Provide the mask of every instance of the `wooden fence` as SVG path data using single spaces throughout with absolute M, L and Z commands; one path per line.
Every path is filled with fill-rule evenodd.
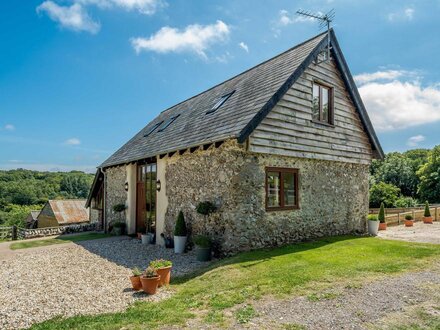
M 404 222 L 406 215 L 411 215 L 415 221 L 422 221 L 424 214 L 424 206 L 408 208 L 385 208 L 385 219 L 386 223 L 391 225 L 396 224 L 400 224 Z M 440 221 L 440 205 L 434 205 L 430 207 L 431 216 L 434 218 L 434 221 Z M 370 214 L 378 214 L 379 210 L 378 208 L 368 210 Z

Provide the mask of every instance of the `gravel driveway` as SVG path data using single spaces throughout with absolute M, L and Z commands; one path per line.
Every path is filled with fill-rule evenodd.
M 134 266 L 145 268 L 149 261 L 158 258 L 165 258 L 173 261 L 173 269 L 172 276 L 183 275 L 207 264 L 195 261 L 195 256 L 192 252 L 181 255 L 174 254 L 172 250 L 153 245 L 142 245 L 138 240 L 125 237 L 115 237 L 55 246 L 25 250 L 21 250 L 11 259 L 0 261 L 0 329 L 16 329 L 28 327 L 34 323 L 40 322 L 58 315 L 65 316 L 121 311 L 125 309 L 136 300 L 158 300 L 169 296 L 172 292 L 166 288 L 160 289 L 159 293 L 153 296 L 148 296 L 142 293 L 132 292 L 129 277 Z
M 378 236 L 379 237 L 386 239 L 404 240 L 405 241 L 414 242 L 429 243 L 440 244 L 440 221 L 434 221 L 433 224 L 425 224 L 422 222 L 415 222 L 413 227 L 406 227 L 403 225 L 394 226 L 390 226 L 384 231 L 379 231 Z

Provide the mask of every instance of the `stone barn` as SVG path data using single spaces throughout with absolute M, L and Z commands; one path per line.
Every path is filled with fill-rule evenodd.
M 37 218 L 37 227 L 40 228 L 54 227 L 87 223 L 89 222 L 89 213 L 85 206 L 86 200 L 49 200 L 43 207 L 39 214 Z
M 270 246 L 275 246 L 317 237 L 365 232 L 368 209 L 369 167 L 373 158 L 383 158 L 383 152 L 339 45 L 334 30 L 329 31 L 312 38 L 238 75 L 163 111 L 144 128 L 99 166 L 96 183 L 91 191 L 87 206 L 93 205 L 92 200 L 102 200 L 103 221 L 105 227 L 120 218 L 112 211 L 113 205 L 126 203 L 125 216 L 128 234 L 132 234 L 150 222 L 158 244 L 165 244 L 160 235 L 171 236 L 179 210 L 184 212 L 191 235 L 202 233 L 212 237 L 223 254 Z M 217 205 L 217 210 L 207 216 L 196 213 L 197 204 L 208 201 Z

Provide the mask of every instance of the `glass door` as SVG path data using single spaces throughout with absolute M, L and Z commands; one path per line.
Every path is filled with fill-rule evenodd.
M 143 226 L 145 227 L 147 232 L 155 233 L 156 219 L 156 190 L 157 168 L 157 163 L 138 165 L 137 202 L 137 220 L 136 222 L 138 227 Z

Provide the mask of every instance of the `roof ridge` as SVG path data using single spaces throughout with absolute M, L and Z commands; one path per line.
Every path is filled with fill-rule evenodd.
M 173 108 L 194 98 L 198 96 L 230 81 L 252 70 L 257 68 L 262 65 L 279 57 L 311 41 L 327 33 L 327 31 L 325 31 L 300 43 L 295 45 L 284 51 L 253 66 L 215 85 L 201 92 L 171 106 L 160 112 L 160 114 L 161 114 Z

